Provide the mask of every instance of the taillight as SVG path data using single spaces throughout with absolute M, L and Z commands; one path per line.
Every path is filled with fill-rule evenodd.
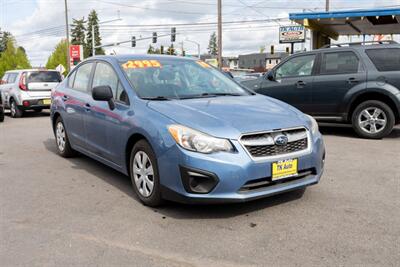
M 24 73 L 26 72 L 22 73 L 19 81 L 19 87 L 20 89 L 25 91 L 27 90 L 26 79 L 26 73 Z

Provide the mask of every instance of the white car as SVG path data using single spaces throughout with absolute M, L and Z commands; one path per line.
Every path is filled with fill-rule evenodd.
M 57 86 L 62 79 L 60 73 L 55 70 L 29 69 L 23 70 L 15 70 L 7 71 L 0 81 L 0 87 L 1 97 L 4 107 L 10 109 L 12 118 L 17 118 L 22 116 L 25 110 L 32 110 L 39 112 L 50 107 L 51 101 L 51 90 Z

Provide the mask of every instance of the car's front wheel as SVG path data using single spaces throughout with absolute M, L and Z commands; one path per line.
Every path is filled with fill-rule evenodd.
M 131 152 L 130 161 L 130 174 L 134 190 L 139 198 L 145 205 L 154 207 L 158 206 L 162 203 L 161 192 L 157 162 L 155 154 L 152 149 L 149 143 L 144 140 L 139 140 L 134 146 Z
M 357 106 L 353 113 L 352 120 L 352 124 L 354 129 L 357 133 L 361 137 L 372 139 L 379 139 L 389 135 L 392 130 L 394 126 L 395 121 L 395 117 L 393 112 L 391 108 L 386 104 L 380 101 L 374 100 L 370 100 L 362 103 Z
M 15 118 L 19 118 L 22 117 L 23 113 L 23 110 L 20 109 L 15 101 L 12 98 L 10 105 L 10 107 L 11 117 Z
M 59 117 L 56 119 L 54 132 L 55 134 L 57 150 L 58 154 L 65 158 L 72 157 L 76 154 L 75 150 L 73 150 L 70 144 L 67 133 L 65 129 L 65 126 L 61 117 Z

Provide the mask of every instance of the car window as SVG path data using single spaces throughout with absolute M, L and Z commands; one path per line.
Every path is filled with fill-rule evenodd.
M 315 55 L 306 55 L 304 56 L 298 56 L 290 59 L 277 68 L 276 73 L 276 79 L 279 79 L 287 77 L 306 76 L 307 76 L 311 75 L 315 60 Z
M 354 52 L 348 51 L 344 51 L 342 52 L 338 52 L 324 53 L 322 59 L 321 65 L 320 74 L 337 74 L 354 73 L 358 73 L 360 63 L 358 58 Z
M 61 82 L 61 76 L 59 72 L 55 71 L 35 71 L 33 72 L 29 72 L 29 74 L 27 78 L 27 82 L 30 83 L 49 83 L 53 82 L 56 83 Z
M 73 85 L 74 81 L 77 71 L 74 71 L 70 76 L 69 74 L 68 81 L 68 86 L 69 88 L 73 88 Z
M 81 65 L 76 72 L 73 88 L 79 91 L 87 92 L 88 84 L 89 84 L 90 76 L 93 64 L 94 63 L 87 63 L 82 65 Z
M 2 78 L 0 82 L 0 86 L 2 84 L 6 84 L 7 83 L 8 75 L 9 74 L 5 74 Z
M 97 63 L 93 79 L 92 87 L 100 86 L 104 86 L 109 85 L 112 90 L 114 99 L 116 99 L 117 93 L 118 81 L 118 77 L 112 67 L 108 64 L 99 62 L 100 63 Z
M 16 79 L 18 75 L 17 73 L 10 73 L 8 74 L 7 83 L 15 83 Z
M 117 100 L 127 105 L 129 105 L 129 100 L 128 96 L 121 83 L 119 82 L 118 81 L 117 94 L 116 100 Z
M 379 72 L 380 71 L 400 71 L 400 48 L 386 48 L 384 49 L 368 49 L 367 48 L 366 53 L 373 63 Z

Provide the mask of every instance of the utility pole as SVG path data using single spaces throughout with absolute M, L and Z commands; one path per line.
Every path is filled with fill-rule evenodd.
M 68 9 L 67 0 L 64 0 L 65 4 L 65 12 L 66 30 L 67 48 L 67 64 L 66 69 L 68 73 L 70 69 L 70 51 L 69 45 L 70 47 L 69 34 L 69 30 L 68 13 Z
M 329 11 L 329 3 L 330 5 L 329 0 L 326 0 L 326 4 L 325 9 L 327 11 Z
M 218 67 L 221 68 L 222 68 L 223 64 L 222 63 L 222 0 L 218 0 Z

